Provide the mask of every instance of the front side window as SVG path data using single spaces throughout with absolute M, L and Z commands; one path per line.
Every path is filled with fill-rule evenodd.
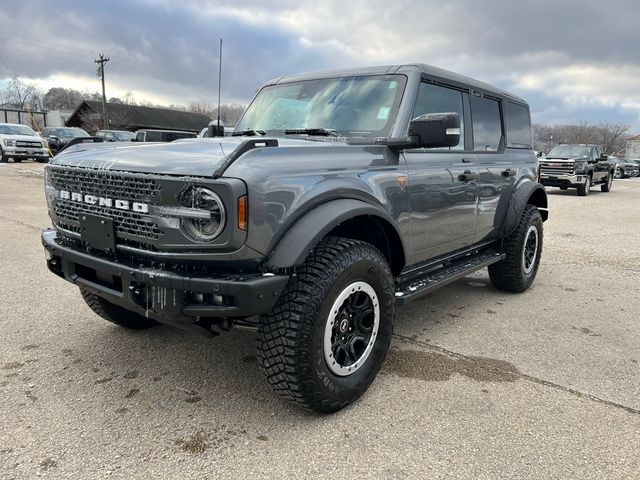
M 485 97 L 478 97 L 471 94 L 470 101 L 472 118 L 473 136 L 474 150 L 479 151 L 497 151 L 500 147 L 502 136 L 502 125 L 499 105 L 498 101 Z
M 463 101 L 462 92 L 448 88 L 430 84 L 423 82 L 420 86 L 412 118 L 431 113 L 457 113 L 460 118 L 460 139 L 459 144 L 449 149 L 456 150 L 460 150 L 464 149 L 464 128 Z
M 286 130 L 307 129 L 328 129 L 337 131 L 340 135 L 364 137 L 379 136 L 387 136 L 391 131 L 406 82 L 406 77 L 402 75 L 375 75 L 309 80 L 267 86 L 260 91 L 236 127 L 234 131 L 255 130 L 269 131 L 271 135 L 282 133 Z

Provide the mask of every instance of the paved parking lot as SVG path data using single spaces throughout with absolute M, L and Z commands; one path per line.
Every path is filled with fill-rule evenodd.
M 77 289 L 47 272 L 38 232 L 49 224 L 42 187 L 42 164 L 0 164 L 0 339 L 0 478 L 199 478 L 488 478 L 639 479 L 640 473 L 640 179 L 617 180 L 608 195 L 594 189 L 588 198 L 550 188 L 550 219 L 545 225 L 543 261 L 534 288 L 516 296 L 493 290 L 484 272 L 465 279 L 398 311 L 392 349 L 378 379 L 360 402 L 332 416 L 315 416 L 280 400 L 272 393 L 256 369 L 253 333 L 235 331 L 212 340 L 163 326 L 143 332 L 126 332 L 96 317 L 83 303 Z

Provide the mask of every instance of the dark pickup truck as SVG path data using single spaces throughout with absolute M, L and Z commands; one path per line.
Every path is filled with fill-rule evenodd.
M 609 192 L 612 188 L 616 165 L 603 153 L 603 149 L 598 145 L 576 144 L 561 144 L 554 147 L 539 164 L 540 181 L 544 186 L 558 187 L 564 190 L 576 187 L 578 196 L 587 196 L 592 186 L 600 183 L 602 192 Z
M 87 305 L 104 319 L 128 328 L 146 328 L 158 322 L 213 335 L 234 327 L 257 330 L 257 355 L 261 372 L 280 395 L 318 412 L 334 412 L 356 400 L 374 380 L 389 347 L 396 308 L 486 266 L 495 288 L 520 293 L 533 283 L 541 258 L 547 199 L 544 187 L 537 182 L 537 159 L 532 149 L 529 106 L 521 98 L 477 81 L 427 65 L 402 65 L 335 71 L 275 79 L 262 87 L 230 137 L 184 140 L 162 145 L 82 144 L 71 147 L 52 160 L 45 173 L 46 195 L 53 227 L 42 234 L 49 270 L 78 286 Z

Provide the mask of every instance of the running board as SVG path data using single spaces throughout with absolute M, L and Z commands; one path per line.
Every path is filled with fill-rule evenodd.
M 500 261 L 506 257 L 505 253 L 500 253 L 493 250 L 488 250 L 472 255 L 468 255 L 412 280 L 406 283 L 398 285 L 395 295 L 395 301 L 396 305 L 403 305 L 415 299 L 446 285 L 462 278 L 478 270 Z

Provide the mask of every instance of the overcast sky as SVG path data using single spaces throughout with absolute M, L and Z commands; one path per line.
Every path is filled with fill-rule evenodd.
M 7 67 L 45 91 L 54 85 L 98 92 L 99 86 L 93 61 L 101 51 L 112 59 L 106 66 L 107 96 L 123 96 L 130 90 L 135 98 L 163 104 L 180 103 L 201 99 L 216 101 L 218 38 L 224 38 L 222 102 L 249 102 L 257 86 L 271 78 L 288 74 L 342 67 L 421 62 L 452 70 L 493 84 L 524 97 L 531 104 L 534 121 L 553 123 L 607 120 L 631 125 L 633 132 L 640 133 L 640 0 L 446 0 L 250 0 L 216 1 L 182 0 L 101 1 L 65 0 L 4 0 L 0 15 L 0 83 L 8 77 Z

